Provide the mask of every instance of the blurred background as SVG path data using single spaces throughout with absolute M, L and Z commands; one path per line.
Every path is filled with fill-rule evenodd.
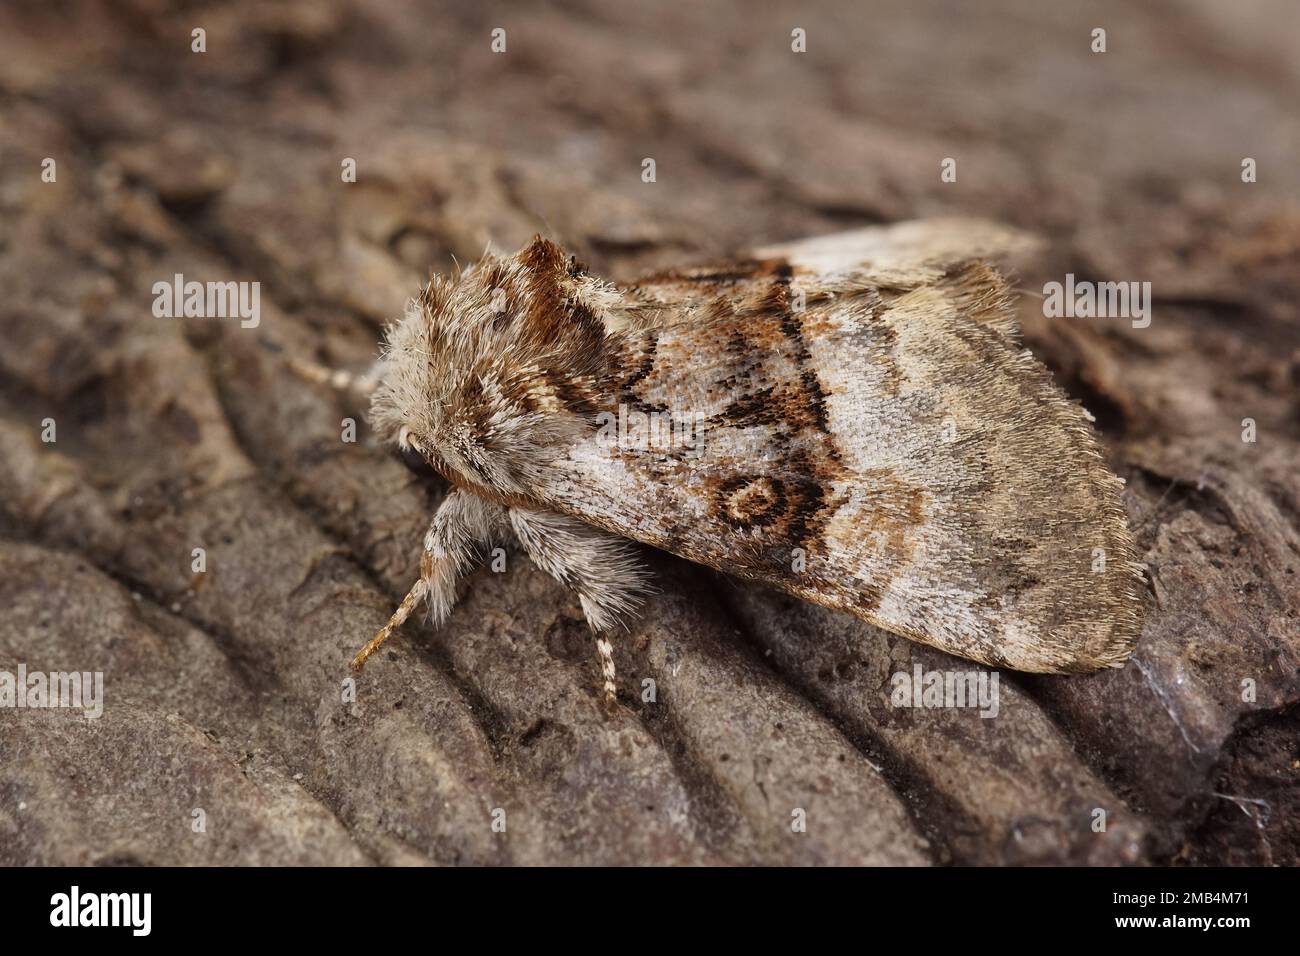
M 1287 0 L 1075 4 L 1018 2 L 665 3 L 163 2 L 54 0 L 0 8 L 0 605 L 0 666 L 105 671 L 106 716 L 0 711 L 0 863 L 1295 863 L 1299 852 L 1300 508 L 1300 6 Z M 659 689 L 612 722 L 598 714 L 594 658 L 576 606 L 553 582 L 513 559 L 510 575 L 481 574 L 448 629 L 413 628 L 345 700 L 345 662 L 406 590 L 439 488 L 368 442 L 363 411 L 287 375 L 273 348 L 360 371 L 384 326 L 428 275 L 545 233 L 615 280 L 762 242 L 953 213 L 1010 223 L 1045 239 L 1040 256 L 1018 265 L 1026 343 L 1099 421 L 1149 573 L 1146 632 L 1123 671 L 1066 680 L 1003 674 L 1001 717 L 888 707 L 889 675 L 896 669 L 970 667 L 849 619 L 744 587 L 664 555 L 653 558 L 666 590 L 616 652 L 622 680 Z M 1153 322 L 1043 319 L 1039 291 L 1065 276 L 1153 283 Z M 261 283 L 261 322 L 154 318 L 152 285 L 173 277 Z M 800 807 L 814 824 L 792 839 L 790 813 Z M 359 421 L 361 442 L 340 442 L 340 421 Z M 509 837 L 491 831 L 493 809 L 507 810 Z

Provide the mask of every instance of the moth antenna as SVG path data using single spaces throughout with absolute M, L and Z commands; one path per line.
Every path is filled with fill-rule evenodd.
M 422 575 L 411 588 L 399 606 L 381 630 L 357 654 L 349 665 L 354 673 L 359 673 L 368 659 L 372 655 L 384 644 L 394 631 L 402 625 L 425 597 L 428 585 Z
M 264 349 L 278 356 L 283 365 L 300 378 L 310 383 L 329 386 L 339 391 L 350 392 L 368 398 L 377 388 L 378 382 L 373 369 L 363 375 L 359 375 L 339 369 L 333 369 L 311 360 L 288 354 L 282 345 L 263 338 L 257 343 Z
M 549 239 L 558 243 L 559 239 L 559 235 L 546 217 L 539 213 L 535 213 L 536 218 L 541 221 L 546 230 L 545 238 Z
M 360 375 L 340 369 L 333 369 L 312 361 L 291 356 L 286 359 L 287 368 L 309 383 L 326 385 L 338 391 L 349 392 L 368 398 L 377 388 L 379 382 L 371 372 Z

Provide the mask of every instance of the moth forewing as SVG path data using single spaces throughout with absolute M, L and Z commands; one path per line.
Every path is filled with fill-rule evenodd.
M 539 482 L 552 506 L 614 531 L 745 578 L 761 580 L 817 603 L 846 610 L 889 630 L 986 663 L 1047 672 L 1088 670 L 1123 662 L 1136 642 L 1138 573 L 1115 478 L 1105 466 L 1085 414 L 1054 386 L 1046 369 L 1015 343 L 1009 291 L 995 270 L 979 263 L 944 263 L 925 242 L 928 226 L 852 234 L 833 274 L 811 271 L 807 257 L 769 258 L 647 277 L 636 288 L 673 307 L 656 327 L 614 350 L 625 357 L 615 390 L 621 407 L 702 420 L 696 457 L 631 441 L 615 449 L 578 444 Z M 983 250 L 1024 250 L 1030 243 L 994 229 Z M 887 233 L 901 233 L 906 240 L 877 266 L 862 250 L 888 248 Z M 795 288 L 804 289 L 803 309 L 792 307 Z M 1110 557 L 1097 571 L 1098 552 Z

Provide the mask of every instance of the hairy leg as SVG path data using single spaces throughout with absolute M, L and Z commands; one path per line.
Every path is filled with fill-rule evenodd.
M 423 601 L 428 600 L 431 618 L 436 627 L 443 623 L 454 605 L 456 583 L 472 566 L 480 549 L 502 536 L 507 527 L 504 507 L 453 489 L 441 503 L 426 534 L 421 562 L 421 575 L 384 627 L 353 659 L 351 666 L 357 672 Z
M 615 671 L 611 645 L 604 635 L 638 607 L 648 587 L 646 570 L 636 559 L 629 543 L 623 539 L 565 516 L 547 512 L 510 508 L 509 514 L 510 525 L 520 543 L 536 566 L 577 592 L 586 618 L 596 636 L 596 645 L 601 661 L 606 702 L 612 705 L 616 696 Z

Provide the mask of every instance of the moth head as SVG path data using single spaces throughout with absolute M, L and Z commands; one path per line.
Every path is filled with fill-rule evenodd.
M 488 256 L 456 276 L 432 279 L 409 304 L 403 318 L 387 330 L 370 417 L 382 436 L 420 454 L 451 482 L 502 494 L 527 495 L 537 472 L 592 426 L 597 413 L 614 401 L 607 388 L 607 332 L 586 290 L 598 286 L 552 243 L 539 237 L 513 257 Z

